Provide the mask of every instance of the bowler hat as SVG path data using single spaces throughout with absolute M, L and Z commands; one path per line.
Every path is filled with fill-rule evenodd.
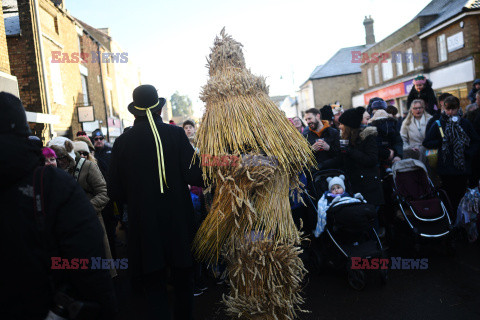
M 145 116 L 148 109 L 153 113 L 154 113 L 162 109 L 166 102 L 166 98 L 159 98 L 157 91 L 154 86 L 150 85 L 141 85 L 134 89 L 133 94 L 133 102 L 128 105 L 129 112 L 136 116 Z

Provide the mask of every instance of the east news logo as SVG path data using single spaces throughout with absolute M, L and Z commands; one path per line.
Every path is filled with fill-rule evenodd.
M 128 269 L 128 258 L 118 259 L 104 259 L 100 257 L 92 257 L 91 259 L 85 258 L 75 258 L 69 259 L 58 257 L 51 257 L 52 264 L 50 268 L 55 270 L 60 269 L 72 269 L 76 270 L 78 269 L 82 270 L 91 269 L 106 269 L 104 270 L 113 269 Z
M 416 269 L 419 270 L 423 270 L 428 269 L 428 258 L 416 259 L 403 258 L 399 257 L 383 258 L 370 258 L 352 257 L 351 260 L 352 264 L 351 269 L 369 269 L 397 269 L 412 270 Z

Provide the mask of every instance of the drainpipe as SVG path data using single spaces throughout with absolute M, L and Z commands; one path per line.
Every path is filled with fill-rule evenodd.
M 103 95 L 104 106 L 106 119 L 107 133 L 107 141 L 110 142 L 109 131 L 108 118 L 108 114 L 106 100 L 104 82 L 103 73 L 101 56 L 100 55 L 100 44 L 101 43 L 97 42 L 97 46 L 99 57 L 98 61 L 100 69 L 100 74 L 101 84 Z
M 38 41 L 39 47 L 42 72 L 42 81 L 44 86 L 45 94 L 45 98 L 47 109 L 47 113 L 51 116 L 51 103 L 50 96 L 46 74 L 47 74 L 46 69 L 44 57 L 43 40 L 41 28 L 40 17 L 38 4 L 38 0 L 33 0 L 34 5 L 35 19 L 36 24 Z M 53 138 L 53 125 L 48 123 L 49 129 L 49 139 Z

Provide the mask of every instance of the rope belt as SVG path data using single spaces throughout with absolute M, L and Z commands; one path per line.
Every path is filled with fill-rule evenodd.
M 146 114 L 149 121 L 150 126 L 152 130 L 155 141 L 157 156 L 158 168 L 159 172 L 160 187 L 161 193 L 164 193 L 163 188 L 163 183 L 168 188 L 167 182 L 166 181 L 164 160 L 162 143 L 156 126 L 150 109 L 156 107 L 159 103 L 158 101 L 156 104 L 150 107 L 146 108 L 142 108 L 134 106 L 135 109 L 143 111 L 146 111 Z

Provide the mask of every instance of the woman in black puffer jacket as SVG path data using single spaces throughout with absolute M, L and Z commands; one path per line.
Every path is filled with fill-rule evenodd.
M 346 110 L 339 119 L 342 135 L 342 139 L 350 141 L 347 147 L 342 146 L 343 164 L 342 169 L 350 181 L 353 193 L 361 192 L 367 202 L 377 206 L 384 204 L 384 199 L 379 169 L 379 165 L 377 141 L 377 129 L 374 127 L 367 127 L 361 131 L 360 126 L 365 110 L 366 109 L 362 107 Z

